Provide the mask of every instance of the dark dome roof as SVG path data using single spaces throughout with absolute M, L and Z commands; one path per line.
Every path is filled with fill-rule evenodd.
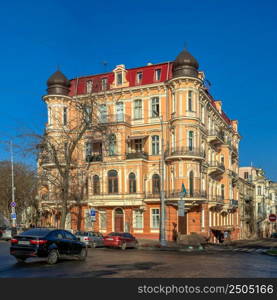
M 69 88 L 71 84 L 70 82 L 62 72 L 58 70 L 53 74 L 51 75 L 47 81 L 48 90 L 47 88 L 47 90 L 48 94 L 67 95 L 68 95 L 69 91 Z
M 185 49 L 176 57 L 176 58 L 173 64 L 173 77 L 185 76 L 196 77 L 197 77 L 199 65 L 196 59 Z
M 66 78 L 64 74 L 58 70 L 53 74 L 51 75 L 47 81 L 47 83 L 48 87 L 52 85 L 57 85 L 55 84 L 62 85 L 68 87 L 70 86 L 70 81 Z

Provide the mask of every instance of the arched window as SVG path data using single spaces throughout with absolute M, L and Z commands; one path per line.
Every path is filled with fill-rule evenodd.
M 225 196 L 225 190 L 224 192 L 225 188 L 224 184 L 221 184 L 221 199 L 223 200 Z
M 189 176 L 189 193 L 190 197 L 193 197 L 194 193 L 194 176 L 193 171 L 190 171 Z
M 132 193 L 136 193 L 136 177 L 134 173 L 130 173 L 129 176 L 129 192 Z
M 152 177 L 152 188 L 153 194 L 157 194 L 160 193 L 160 176 L 158 174 L 154 174 Z
M 193 149 L 193 131 L 189 131 L 188 134 L 188 145 L 189 151 L 192 151 Z
M 100 193 L 100 180 L 98 175 L 94 175 L 93 178 L 93 194 L 95 195 L 99 195 Z
M 109 137 L 108 144 L 109 142 L 108 149 L 109 155 L 111 156 L 116 154 L 116 138 L 115 134 L 111 134 Z
M 158 155 L 159 153 L 159 136 L 152 136 L 152 155 Z
M 116 170 L 112 170 L 108 171 L 108 193 L 118 193 L 118 174 Z

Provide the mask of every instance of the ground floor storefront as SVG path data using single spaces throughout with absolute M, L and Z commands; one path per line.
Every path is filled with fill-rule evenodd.
M 66 220 L 66 228 L 74 232 L 78 230 L 89 230 L 98 231 L 104 234 L 112 232 L 130 232 L 138 238 L 145 239 L 159 239 L 160 231 L 160 203 L 146 203 L 142 206 L 96 206 L 88 204 L 76 206 L 72 205 L 69 210 Z M 220 243 L 224 240 L 237 240 L 240 238 L 239 217 L 238 208 L 225 210 L 221 207 L 212 207 L 207 204 L 193 205 L 187 208 L 184 216 L 179 216 L 178 211 L 178 205 L 175 203 L 166 204 L 166 219 L 165 223 L 167 240 L 177 240 L 178 236 L 194 233 L 204 236 L 209 242 L 216 243 Z M 43 212 L 41 222 L 41 226 L 50 226 L 59 227 L 61 215 L 59 209 L 49 209 Z M 91 217 L 91 210 L 95 210 L 95 215 Z

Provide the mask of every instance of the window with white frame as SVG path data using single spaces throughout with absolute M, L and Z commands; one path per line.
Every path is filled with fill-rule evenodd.
M 99 229 L 102 230 L 106 230 L 107 224 L 107 215 L 105 210 L 100 210 L 99 213 Z
M 143 229 L 143 212 L 140 210 L 134 210 L 133 213 L 133 227 L 136 229 Z
M 160 113 L 159 97 L 153 97 L 151 100 L 151 105 L 152 117 L 159 117 Z
M 105 104 L 101 104 L 103 105 L 100 105 L 100 122 L 102 123 L 107 122 L 107 106 Z
M 142 82 L 143 77 L 143 73 L 141 72 L 137 72 L 136 77 L 136 84 L 141 84 Z
M 124 107 L 123 102 L 120 102 L 116 103 L 116 118 L 118 122 L 122 122 L 124 118 Z
M 85 145 L 85 160 L 89 162 L 90 161 L 90 157 L 92 154 L 92 143 L 90 142 L 86 142 Z
M 68 108 L 67 107 L 63 107 L 63 125 L 66 126 L 68 122 Z
M 123 77 L 122 72 L 118 72 L 117 74 L 116 72 L 116 81 L 117 85 L 121 85 L 123 81 Z
M 91 93 L 92 93 L 92 89 L 93 83 L 92 85 L 92 80 L 88 80 L 86 83 L 86 89 L 88 94 Z
M 176 111 L 176 96 L 174 92 L 172 94 L 172 113 L 175 113 Z
M 261 186 L 258 186 L 257 189 L 257 193 L 260 197 L 261 196 L 262 190 Z
M 92 107 L 90 106 L 86 106 L 84 111 L 85 117 L 85 122 L 89 124 L 92 122 Z
M 201 105 L 201 121 L 204 125 L 205 121 L 205 110 L 204 105 Z
M 159 136 L 152 136 L 152 155 L 158 155 L 159 153 L 159 147 L 160 149 L 159 144 L 160 144 L 159 141 Z
M 106 90 L 107 90 L 108 81 L 107 78 L 102 78 L 101 81 L 101 86 L 103 91 Z
M 134 119 L 142 119 L 142 100 L 140 99 L 138 99 L 134 101 Z
M 193 149 L 193 143 L 194 135 L 193 131 L 189 131 L 188 134 L 188 147 L 189 151 L 192 151 Z
M 193 95 L 192 91 L 188 91 L 188 101 L 187 108 L 189 112 L 192 112 L 193 110 L 193 98 L 192 94 Z
M 155 72 L 155 81 L 160 81 L 161 79 L 161 69 L 156 69 Z
M 151 211 L 151 228 L 156 229 L 158 229 L 160 225 L 160 209 L 158 208 L 152 208 Z

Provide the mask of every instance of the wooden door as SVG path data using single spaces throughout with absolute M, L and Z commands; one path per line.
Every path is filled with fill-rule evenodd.
M 116 209 L 115 211 L 114 224 L 114 228 L 115 232 L 123 232 L 124 230 L 124 221 L 123 217 L 124 217 L 122 209 Z

